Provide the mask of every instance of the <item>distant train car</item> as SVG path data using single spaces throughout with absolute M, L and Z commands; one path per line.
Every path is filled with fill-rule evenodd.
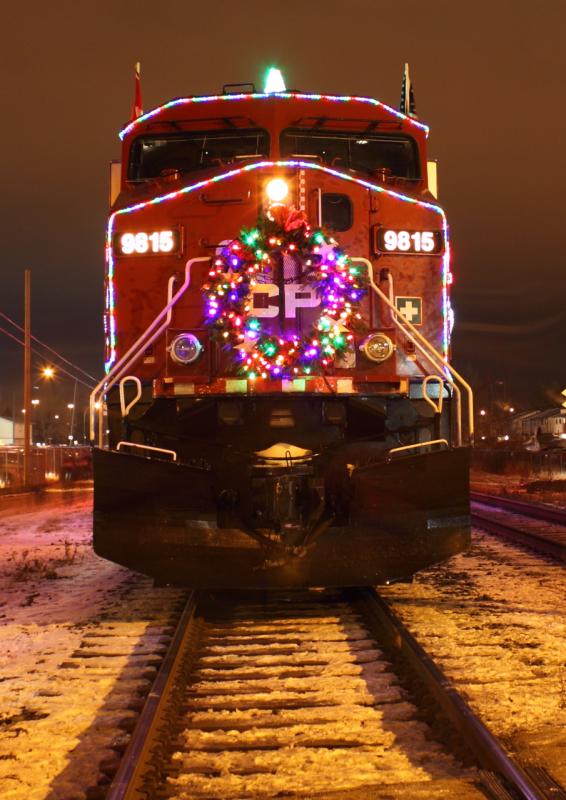
M 61 464 L 61 473 L 64 481 L 71 481 L 91 478 L 92 472 L 92 459 L 90 449 L 85 447 L 74 449 L 66 449 Z
M 466 548 L 469 541 L 468 472 L 473 413 L 470 387 L 448 363 L 452 322 L 450 250 L 446 217 L 427 184 L 426 125 L 373 99 L 281 91 L 260 93 L 248 85 L 227 87 L 223 95 L 179 98 L 138 117 L 122 131 L 121 172 L 108 223 L 105 296 L 106 374 L 91 397 L 91 428 L 97 444 L 94 450 L 94 544 L 97 554 L 154 577 L 158 582 L 197 587 L 249 587 L 370 585 L 400 579 Z

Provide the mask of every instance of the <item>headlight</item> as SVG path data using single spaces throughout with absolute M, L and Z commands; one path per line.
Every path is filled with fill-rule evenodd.
M 173 341 L 170 348 L 171 358 L 177 363 L 185 365 L 192 363 L 198 358 L 202 350 L 202 346 L 199 340 L 194 334 L 188 333 L 184 333 L 177 336 Z
M 389 337 L 381 333 L 377 333 L 369 336 L 361 345 L 361 349 L 368 359 L 378 363 L 384 362 L 394 353 L 395 346 Z
M 283 179 L 279 178 L 275 178 L 266 183 L 265 189 L 267 196 L 272 203 L 280 203 L 287 197 L 289 190 L 288 183 Z

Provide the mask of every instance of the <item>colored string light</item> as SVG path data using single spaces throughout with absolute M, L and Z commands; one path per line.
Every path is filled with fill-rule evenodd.
M 326 236 L 322 230 L 313 230 L 302 212 L 279 206 L 272 209 L 253 231 L 243 230 L 237 238 L 224 248 L 211 266 L 209 280 L 202 288 L 206 306 L 205 320 L 221 342 L 235 356 L 238 371 L 248 377 L 259 374 L 264 378 L 294 378 L 298 374 L 321 374 L 353 346 L 354 332 L 363 327 L 359 304 L 367 292 L 368 276 L 348 261 L 348 257 L 337 248 L 335 240 Z M 267 274 L 282 270 L 283 258 L 292 258 L 300 269 L 302 290 L 312 287 L 319 297 L 321 310 L 306 336 L 299 336 L 296 332 L 275 334 L 263 328 L 263 322 L 253 314 L 253 286 Z M 257 258 L 257 246 L 268 258 Z
M 134 120 L 120 131 L 119 135 L 122 140 L 139 125 L 167 110 L 182 105 L 204 103 L 218 101 L 226 101 L 257 100 L 279 98 L 286 100 L 304 100 L 337 102 L 346 103 L 361 103 L 380 108 L 414 127 L 423 131 L 427 137 L 430 130 L 428 126 L 373 98 L 355 96 L 289 92 L 264 92 L 262 93 L 241 93 L 220 95 L 198 96 L 182 98 L 178 98 L 153 109 Z
M 450 339 L 454 321 L 454 313 L 451 305 L 448 286 L 452 284 L 452 274 L 450 268 L 450 250 L 449 231 L 447 221 L 444 213 L 442 216 L 445 247 L 443 258 L 442 293 L 443 329 L 443 337 L 442 341 L 444 358 L 448 359 Z
M 442 208 L 438 205 L 409 196 L 402 193 L 334 169 L 308 161 L 294 160 L 283 160 L 279 161 L 264 161 L 251 163 L 159 196 L 115 211 L 109 218 L 107 233 L 106 252 L 107 272 L 106 309 L 108 317 L 106 329 L 108 359 L 105 365 L 107 372 L 116 359 L 116 335 L 114 277 L 115 262 L 112 247 L 115 218 L 152 206 L 157 205 L 242 174 L 262 169 L 285 168 L 293 168 L 318 171 L 361 186 L 371 191 L 379 193 L 419 207 L 428 209 L 440 215 L 444 234 L 445 250 L 443 258 L 442 293 L 443 328 L 443 353 L 447 357 L 449 344 L 451 310 L 448 287 L 451 281 L 449 231 L 445 214 Z M 258 250 L 257 258 L 268 258 L 266 253 Z

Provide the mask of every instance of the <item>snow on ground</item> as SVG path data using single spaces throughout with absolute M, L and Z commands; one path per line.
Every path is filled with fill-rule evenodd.
M 399 798 L 420 796 L 428 783 L 427 798 L 453 797 L 477 800 L 485 796 L 471 786 L 478 773 L 463 768 L 436 740 L 398 681 L 397 676 L 360 616 L 342 599 L 326 591 L 301 598 L 290 593 L 288 600 L 241 603 L 228 618 L 223 608 L 206 612 L 191 680 L 181 704 L 185 717 L 171 729 L 178 730 L 165 791 L 156 790 L 156 796 L 183 798 L 274 798 L 291 791 L 296 797 L 326 796 L 325 791 L 357 791 L 356 797 Z
M 566 744 L 566 570 L 563 565 L 475 530 L 471 550 L 417 575 L 414 584 L 382 587 L 382 591 L 420 642 L 444 670 L 494 733 L 510 744 L 522 742 L 521 749 L 536 740 L 547 739 L 548 766 L 566 783 L 566 757 L 552 756 L 551 751 L 559 740 Z M 537 758 L 547 759 L 542 749 L 537 751 Z
M 29 513 L 0 517 L 0 796 L 6 800 L 91 800 L 104 794 L 86 790 L 99 782 L 101 761 L 117 762 L 116 748 L 123 747 L 135 718 L 131 700 L 147 689 L 155 672 L 155 656 L 182 593 L 166 589 L 153 590 L 149 580 L 95 557 L 91 547 L 90 496 L 81 495 L 70 504 L 47 505 Z M 566 571 L 564 567 L 476 531 L 472 550 L 419 575 L 412 586 L 400 585 L 384 589 L 415 635 L 439 662 L 495 733 L 510 743 L 531 748 L 538 760 L 551 751 L 556 754 L 547 762 L 556 776 L 566 783 L 565 734 L 560 752 L 558 731 L 566 732 Z
M 82 493 L 72 504 L 49 504 L 34 512 L 1 517 L 0 522 L 0 794 L 3 800 L 77 800 L 87 797 L 87 789 L 98 783 L 100 760 L 117 758 L 111 744 L 123 744 L 128 737 L 117 725 L 121 719 L 127 729 L 135 715 L 130 706 L 137 693 L 148 689 L 155 670 L 155 653 L 165 647 L 159 643 L 181 594 L 169 589 L 152 590 L 150 580 L 96 557 L 91 548 L 91 495 Z

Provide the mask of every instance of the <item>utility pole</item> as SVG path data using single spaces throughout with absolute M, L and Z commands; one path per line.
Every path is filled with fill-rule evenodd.
M 74 383 L 73 400 L 71 412 L 70 433 L 70 438 L 68 444 L 72 445 L 74 441 L 75 415 L 76 411 L 77 397 L 77 379 Z
M 31 483 L 31 363 L 31 271 L 26 268 L 24 279 L 24 448 L 24 486 L 29 487 Z

